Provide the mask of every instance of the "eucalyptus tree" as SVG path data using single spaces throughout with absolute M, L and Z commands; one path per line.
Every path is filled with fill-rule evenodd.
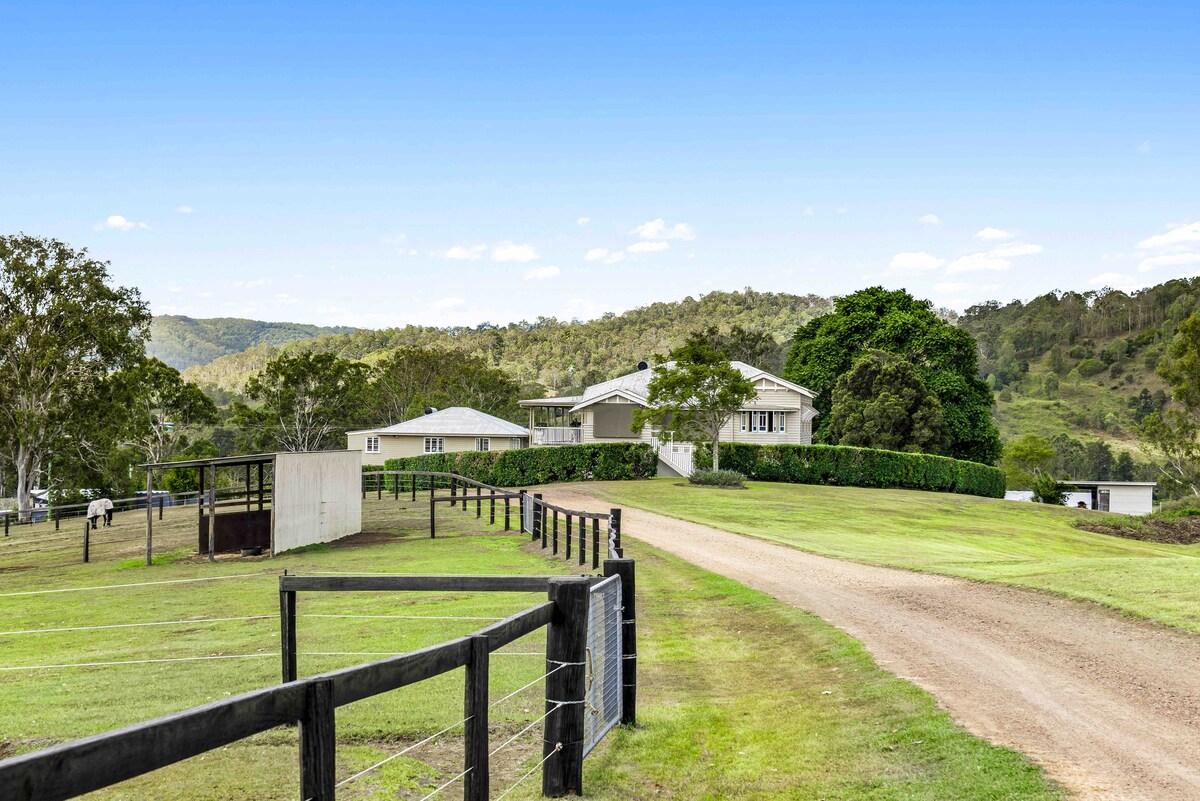
M 112 428 L 96 418 L 112 412 L 111 406 L 95 402 L 104 397 L 113 372 L 142 359 L 151 315 L 136 289 L 111 285 L 108 263 L 90 258 L 85 248 L 77 250 L 58 240 L 20 234 L 0 237 L 0 456 L 15 474 L 17 507 L 23 519 L 28 519 L 33 488 L 46 469 L 51 455 L 78 459 L 107 458 L 107 449 L 97 438 Z

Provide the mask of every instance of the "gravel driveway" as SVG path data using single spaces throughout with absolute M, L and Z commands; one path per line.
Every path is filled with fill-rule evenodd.
M 854 563 L 810 554 L 796 549 L 626 507 L 623 514 L 626 555 L 637 558 L 637 539 L 816 614 L 862 642 L 881 666 L 927 690 L 962 725 L 975 734 L 1027 754 L 1080 799 L 1136 799 L 1140 801 L 1200 800 L 1200 638 L 1164 627 L 1128 620 L 1102 607 L 1030 590 Z M 578 490 L 551 489 L 545 492 L 547 500 L 573 508 L 608 507 Z

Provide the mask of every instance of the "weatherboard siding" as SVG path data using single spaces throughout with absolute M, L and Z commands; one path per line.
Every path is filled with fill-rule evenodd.
M 366 453 L 364 449 L 367 434 L 347 434 L 347 448 L 362 453 L 362 464 L 372 464 L 381 465 L 390 459 L 403 458 L 424 455 L 424 445 L 425 435 L 380 435 L 380 453 Z M 477 437 L 473 436 L 443 436 L 446 452 L 474 451 Z M 509 436 L 490 436 L 490 451 L 500 451 L 512 449 Z

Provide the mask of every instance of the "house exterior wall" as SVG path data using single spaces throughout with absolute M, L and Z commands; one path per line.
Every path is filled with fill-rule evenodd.
M 1144 515 L 1153 512 L 1153 486 L 1125 486 L 1101 485 L 1099 489 L 1107 489 L 1109 493 L 1110 512 L 1134 515 Z
M 347 434 L 347 449 L 358 451 L 361 456 L 361 464 L 381 465 L 388 459 L 401 458 L 424 455 L 424 443 L 425 435 L 396 435 L 380 434 L 380 453 L 365 453 L 365 440 L 368 435 L 364 433 Z M 445 436 L 445 452 L 475 451 L 476 436 Z M 489 451 L 512 450 L 511 439 L 519 439 L 525 448 L 528 443 L 527 437 L 490 436 Z

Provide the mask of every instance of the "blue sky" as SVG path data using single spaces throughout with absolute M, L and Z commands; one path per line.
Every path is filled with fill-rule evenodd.
M 355 325 L 460 324 L 599 314 L 722 288 L 840 295 L 879 282 L 958 308 L 987 299 L 1027 298 L 1057 288 L 1141 287 L 1200 270 L 1200 3 L 644 4 L 85 4 L 0 2 L 5 31 L 0 63 L 0 231 L 56 236 L 111 262 L 116 280 L 140 287 L 155 312 Z

